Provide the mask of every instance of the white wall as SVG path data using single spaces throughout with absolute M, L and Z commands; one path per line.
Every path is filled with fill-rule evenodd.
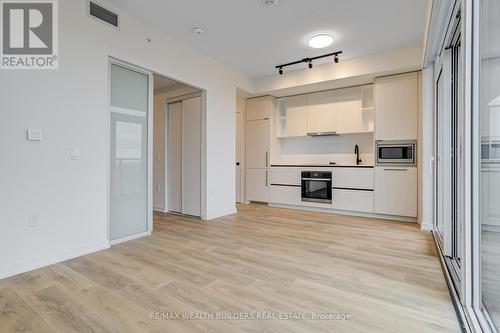
M 120 30 L 114 29 L 86 16 L 86 0 L 59 0 L 59 62 L 59 71 L 1 71 L 0 76 L 0 185 L 0 278 L 15 273 L 107 246 L 107 197 L 109 116 L 108 111 L 108 56 L 112 56 L 204 89 L 207 95 L 207 217 L 212 218 L 234 212 L 235 183 L 234 179 L 235 97 L 236 85 L 252 91 L 252 82 L 243 75 L 122 13 Z M 25 138 L 25 128 L 43 129 L 44 139 L 41 143 L 28 143 Z M 38 213 L 41 225 L 34 228 L 28 228 L 29 213 Z M 71 146 L 80 148 L 81 159 L 73 162 L 68 158 Z
M 339 164 L 356 164 L 356 156 L 354 152 L 355 145 L 358 144 L 360 151 L 360 156 L 364 164 L 374 164 L 374 148 L 373 133 L 357 133 L 355 134 L 345 134 L 337 136 L 313 137 L 279 138 L 273 138 L 271 145 L 271 164 L 327 164 L 330 162 L 335 162 Z
M 154 97 L 154 117 L 153 160 L 153 205 L 155 210 L 163 212 L 167 211 L 165 181 L 166 177 L 166 167 L 165 163 L 166 159 L 166 131 L 165 127 L 166 123 L 166 103 L 167 99 L 193 93 L 200 90 L 186 85 L 184 86 L 166 90 L 161 92 L 155 92 Z
M 322 90 L 326 90 L 368 83 L 371 83 L 375 77 L 385 75 L 394 74 L 421 69 L 422 65 L 422 45 L 419 43 L 406 47 L 344 60 L 340 56 L 340 62 L 336 64 L 332 62 L 327 64 L 316 66 L 312 69 L 308 69 L 289 71 L 285 70 L 284 75 L 274 75 L 256 79 L 255 82 L 255 92 L 261 94 L 271 94 L 277 96 L 284 96 L 305 93 Z

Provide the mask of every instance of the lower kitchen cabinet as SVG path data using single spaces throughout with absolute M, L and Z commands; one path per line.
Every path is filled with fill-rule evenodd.
M 367 190 L 343 189 L 334 189 L 332 195 L 332 208 L 334 209 L 351 211 L 360 212 L 372 213 L 374 210 L 374 192 Z
M 375 213 L 381 214 L 411 217 L 417 217 L 417 184 L 418 180 L 416 167 L 375 167 Z
M 276 167 L 272 167 L 269 171 L 269 183 L 272 185 L 298 185 L 300 188 L 301 182 L 301 169 L 299 168 L 286 167 L 282 168 Z
M 270 193 L 269 202 L 278 204 L 297 205 L 301 204 L 301 186 L 288 186 L 270 185 Z
M 333 168 L 332 176 L 333 186 L 338 188 L 361 189 L 373 189 L 374 176 L 374 172 L 373 168 L 347 167 L 340 167 L 338 168 Z
M 246 201 L 269 202 L 269 190 L 268 173 L 268 169 L 246 169 Z

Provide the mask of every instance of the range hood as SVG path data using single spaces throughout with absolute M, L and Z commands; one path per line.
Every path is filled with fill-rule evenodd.
M 328 136 L 338 136 L 339 134 L 335 131 L 331 131 L 329 132 L 317 132 L 307 133 L 307 136 L 311 137 Z

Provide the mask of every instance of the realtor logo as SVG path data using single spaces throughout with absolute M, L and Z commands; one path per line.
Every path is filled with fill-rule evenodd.
M 0 35 L 1 41 L 0 57 L 1 55 L 0 69 L 57 69 L 58 65 L 58 31 L 57 0 L 7 1 L 0 1 L 1 33 Z

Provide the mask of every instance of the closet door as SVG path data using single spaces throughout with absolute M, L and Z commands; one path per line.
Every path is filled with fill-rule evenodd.
M 168 203 L 169 201 L 168 210 L 172 212 L 182 213 L 182 102 L 177 102 L 169 104 L 168 111 L 168 150 L 169 154 L 168 169 Z
M 182 101 L 182 213 L 188 215 L 201 216 L 201 119 L 201 97 L 196 97 Z

